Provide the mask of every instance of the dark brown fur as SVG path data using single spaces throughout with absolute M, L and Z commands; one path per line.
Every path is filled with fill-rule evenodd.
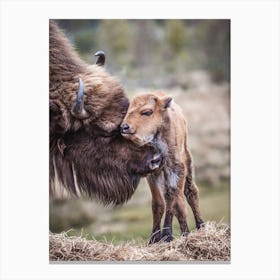
M 141 177 L 149 173 L 149 165 L 157 151 L 151 147 L 139 148 L 120 136 L 119 127 L 126 113 L 129 102 L 120 83 L 101 67 L 96 65 L 90 66 L 81 60 L 63 33 L 51 19 L 49 27 L 49 66 L 50 116 L 50 194 L 54 193 L 55 177 L 73 194 L 81 193 L 90 197 L 96 197 L 106 204 L 121 204 L 127 201 L 135 191 Z M 84 81 L 85 108 L 91 117 L 83 120 L 77 119 L 71 115 L 71 108 L 76 98 L 79 78 Z

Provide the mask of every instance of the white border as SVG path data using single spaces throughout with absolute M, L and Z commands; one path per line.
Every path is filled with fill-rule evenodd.
M 1 1 L 1 194 L 1 251 L 0 274 L 2 279 L 146 279 L 279 279 L 279 175 L 279 42 L 279 1 L 98 1 Z M 227 265 L 82 265 L 50 265 L 48 261 L 48 57 L 48 18 L 231 18 L 232 57 L 231 125 L 232 143 L 231 167 L 232 185 L 232 207 L 231 211 L 232 231 L 232 262 Z

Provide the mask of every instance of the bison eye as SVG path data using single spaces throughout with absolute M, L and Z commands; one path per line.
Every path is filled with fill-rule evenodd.
M 142 111 L 141 114 L 143 116 L 149 116 L 153 114 L 153 111 L 152 110 L 148 110 L 146 111 Z

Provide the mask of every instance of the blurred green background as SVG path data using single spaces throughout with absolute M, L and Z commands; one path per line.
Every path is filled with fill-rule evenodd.
M 194 159 L 196 174 L 196 181 L 200 190 L 201 211 L 205 220 L 230 223 L 230 20 L 56 20 L 76 48 L 81 57 L 90 64 L 95 63 L 94 53 L 98 50 L 104 50 L 106 54 L 106 61 L 105 66 L 108 72 L 118 77 L 125 88 L 130 100 L 136 93 L 159 89 L 168 93 L 183 109 L 188 125 L 189 135 L 188 141 Z M 96 201 L 89 201 L 85 199 L 69 199 L 66 193 L 57 187 L 57 199 L 50 201 L 50 231 L 54 232 L 69 231 L 69 235 L 82 235 L 88 238 L 105 239 L 114 243 L 133 239 L 137 241 L 148 241 L 152 225 L 151 195 L 145 179 L 142 179 L 137 191 L 126 205 L 116 208 L 104 207 Z M 195 228 L 192 213 L 188 206 L 188 220 L 190 228 Z M 174 218 L 174 236 L 180 236 L 178 224 Z

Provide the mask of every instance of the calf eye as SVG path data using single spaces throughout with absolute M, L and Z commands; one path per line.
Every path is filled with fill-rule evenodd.
M 153 111 L 151 110 L 147 110 L 149 111 L 142 111 L 140 114 L 143 116 L 149 116 L 153 114 Z

